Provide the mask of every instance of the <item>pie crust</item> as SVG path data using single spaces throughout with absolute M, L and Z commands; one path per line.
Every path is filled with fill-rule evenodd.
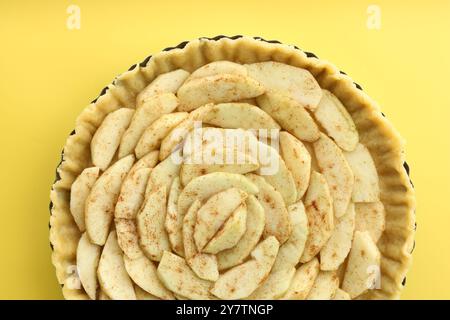
M 359 134 L 359 142 L 369 150 L 378 175 L 379 198 L 385 211 L 385 229 L 372 230 L 370 234 L 360 232 L 370 220 L 356 220 L 355 230 L 361 239 L 372 236 L 377 238 L 376 246 L 379 250 L 381 278 L 380 288 L 358 295 L 356 299 L 399 299 L 407 270 L 410 265 L 414 241 L 415 219 L 415 197 L 404 155 L 404 141 L 381 112 L 379 106 L 362 91 L 361 87 L 331 64 L 297 48 L 274 41 L 240 36 L 230 37 L 219 36 L 215 38 L 202 38 L 184 43 L 172 48 L 168 48 L 136 65 L 118 77 L 101 92 L 100 96 L 84 109 L 76 121 L 75 129 L 68 138 L 62 154 L 62 158 L 56 172 L 57 177 L 50 194 L 50 241 L 52 249 L 52 261 L 56 269 L 57 277 L 66 299 L 89 299 L 86 290 L 72 285 L 77 276 L 73 266 L 77 264 L 77 249 L 82 233 L 71 212 L 70 200 L 73 183 L 83 170 L 93 166 L 91 158 L 91 142 L 96 132 L 107 116 L 119 109 L 134 110 L 140 92 L 158 76 L 181 68 L 190 73 L 209 63 L 216 61 L 229 61 L 244 64 L 272 61 L 308 70 L 320 86 L 340 100 L 353 121 Z M 327 289 L 339 274 L 339 268 L 334 275 L 322 271 L 313 288 L 311 295 L 325 296 L 320 281 L 327 281 Z M 106 169 L 112 158 L 117 156 L 99 151 L 97 163 L 106 165 L 102 170 Z M 191 112 L 201 101 L 186 98 L 186 109 L 179 112 Z M 356 204 L 356 212 L 362 215 L 369 210 L 377 210 L 376 206 Z M 155 298 L 136 285 L 135 294 L 138 298 L 149 299 Z M 227 245 L 218 239 L 214 246 L 210 243 L 206 246 L 212 253 Z M 313 266 L 318 261 L 304 256 L 303 269 Z M 344 291 L 336 288 L 332 296 L 336 299 L 349 295 Z M 264 242 L 269 252 L 274 238 L 269 236 Z M 107 297 L 103 290 L 97 290 L 97 298 Z M 174 297 L 169 290 L 160 294 L 167 298 Z M 164 190 L 151 194 L 157 199 Z M 100 243 L 106 241 L 107 233 L 104 238 L 98 234 Z M 98 169 L 85 174 L 98 175 Z M 142 262 L 139 266 L 146 269 L 149 265 Z M 206 244 L 199 234 L 198 243 Z M 143 170 L 139 173 L 148 178 L 148 173 Z M 181 294 L 175 293 L 175 298 L 183 298 Z M 333 137 L 334 141 L 339 142 L 339 137 Z M 284 201 L 290 196 L 283 194 Z M 108 236 L 108 242 L 115 240 Z M 138 258 L 140 253 L 134 253 Z M 146 251 L 146 255 L 153 254 Z

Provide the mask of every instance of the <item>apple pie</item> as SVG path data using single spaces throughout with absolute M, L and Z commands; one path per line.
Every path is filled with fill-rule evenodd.
M 75 129 L 67 140 L 51 193 L 50 241 L 53 250 L 52 259 L 65 299 L 334 299 L 398 299 L 410 263 L 414 240 L 414 193 L 404 162 L 403 140 L 382 114 L 378 106 L 345 74 L 329 63 L 295 47 L 261 39 L 237 36 L 197 39 L 165 50 L 134 66 L 114 80 L 77 118 Z

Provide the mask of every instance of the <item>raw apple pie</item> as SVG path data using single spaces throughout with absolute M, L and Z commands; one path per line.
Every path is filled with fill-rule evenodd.
M 51 193 L 50 239 L 53 250 L 52 258 L 66 299 L 389 299 L 398 297 L 411 257 L 414 233 L 414 192 L 404 165 L 403 142 L 376 105 L 350 78 L 330 64 L 297 48 L 257 38 L 240 37 L 201 38 L 166 50 L 146 60 L 115 79 L 78 117 L 75 129 L 67 141 Z

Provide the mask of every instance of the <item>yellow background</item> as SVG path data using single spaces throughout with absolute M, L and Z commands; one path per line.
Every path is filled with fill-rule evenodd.
M 418 198 L 417 215 L 418 226 L 413 265 L 408 275 L 407 285 L 402 297 L 410 299 L 450 299 L 450 169 L 450 128 L 449 59 L 450 1 L 396 1 L 376 1 L 381 10 L 381 30 L 367 29 L 367 8 L 373 1 L 244 1 L 147 1 L 10 1 L 0 0 L 0 196 L 0 262 L 0 299 L 62 299 L 50 260 L 50 250 L 48 242 L 49 194 L 60 152 L 78 114 L 115 76 L 150 54 L 188 39 L 204 36 L 245 34 L 277 39 L 289 44 L 295 44 L 333 62 L 362 85 L 366 92 L 379 102 L 384 112 L 407 141 L 407 158 L 411 167 Z M 77 4 L 81 10 L 81 30 L 67 30 L 67 6 Z

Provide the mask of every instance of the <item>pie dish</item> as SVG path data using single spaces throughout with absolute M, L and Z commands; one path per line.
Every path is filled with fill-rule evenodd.
M 197 39 L 163 51 L 134 66 L 114 80 L 78 117 L 75 128 L 66 143 L 51 194 L 50 242 L 53 250 L 52 259 L 65 299 L 393 299 L 399 297 L 411 257 L 414 241 L 414 192 L 404 165 L 403 141 L 376 104 L 346 75 L 329 63 L 295 47 L 257 38 L 237 36 Z

